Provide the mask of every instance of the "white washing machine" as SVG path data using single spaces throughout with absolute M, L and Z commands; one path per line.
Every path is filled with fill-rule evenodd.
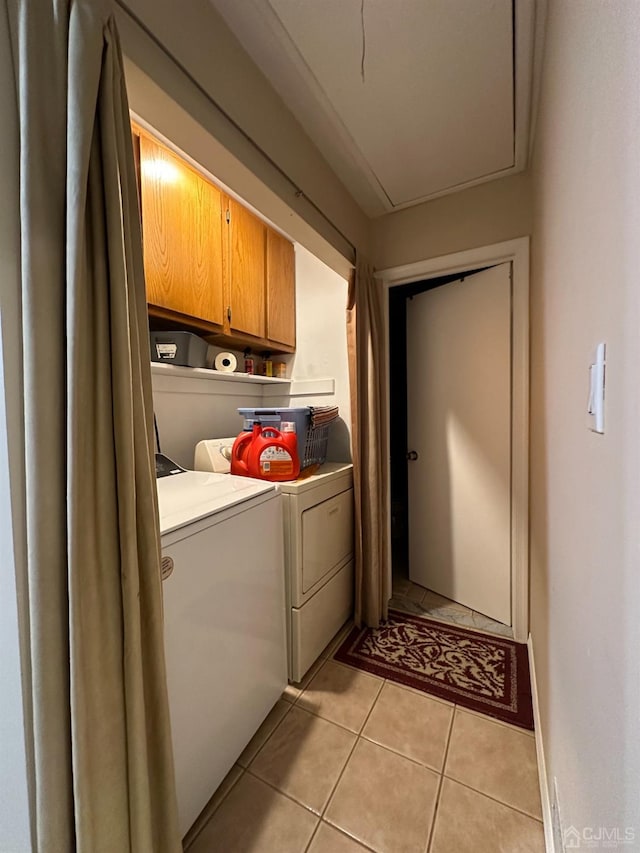
M 168 690 L 175 764 L 180 830 L 184 836 L 278 698 L 287 683 L 287 663 L 282 526 L 282 497 L 270 483 L 229 475 L 188 471 L 158 479 L 163 571 L 164 624 Z
M 349 463 L 324 463 L 315 474 L 292 482 L 277 483 L 277 488 L 283 495 L 287 635 L 289 680 L 299 682 L 330 640 L 353 612 L 354 582 L 354 519 L 353 466 Z M 230 451 L 235 438 L 203 440 L 196 446 L 194 468 L 202 470 L 229 471 Z

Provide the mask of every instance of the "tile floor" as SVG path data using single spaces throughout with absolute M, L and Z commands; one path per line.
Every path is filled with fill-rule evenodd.
M 512 638 L 513 634 L 511 627 L 491 619 L 480 613 L 437 594 L 417 584 L 402 576 L 394 576 L 393 583 L 393 596 L 389 603 L 392 608 L 417 615 L 422 615 L 495 634 Z
M 346 634 L 346 627 L 327 648 L 300 685 L 289 685 L 214 796 L 185 841 L 189 853 L 443 853 L 544 853 L 534 736 L 530 733 L 333 661 L 330 656 Z

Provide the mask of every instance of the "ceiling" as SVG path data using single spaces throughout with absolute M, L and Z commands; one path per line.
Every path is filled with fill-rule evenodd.
M 377 216 L 523 169 L 526 164 L 534 0 L 407 0 L 210 0 L 291 110 L 367 215 Z

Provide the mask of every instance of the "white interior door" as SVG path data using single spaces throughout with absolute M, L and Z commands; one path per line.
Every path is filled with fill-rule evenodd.
M 409 502 L 409 572 L 411 580 L 505 624 L 511 624 L 511 291 L 510 268 L 508 262 L 418 295 L 407 302 L 408 447 L 418 458 L 408 462 Z

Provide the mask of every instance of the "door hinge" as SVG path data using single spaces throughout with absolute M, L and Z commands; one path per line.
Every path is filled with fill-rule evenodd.
M 231 313 L 231 308 L 229 305 L 227 308 L 227 319 L 229 323 L 231 322 L 232 312 Z
M 230 222 L 230 211 L 228 208 L 225 213 L 225 218 L 228 225 Z

